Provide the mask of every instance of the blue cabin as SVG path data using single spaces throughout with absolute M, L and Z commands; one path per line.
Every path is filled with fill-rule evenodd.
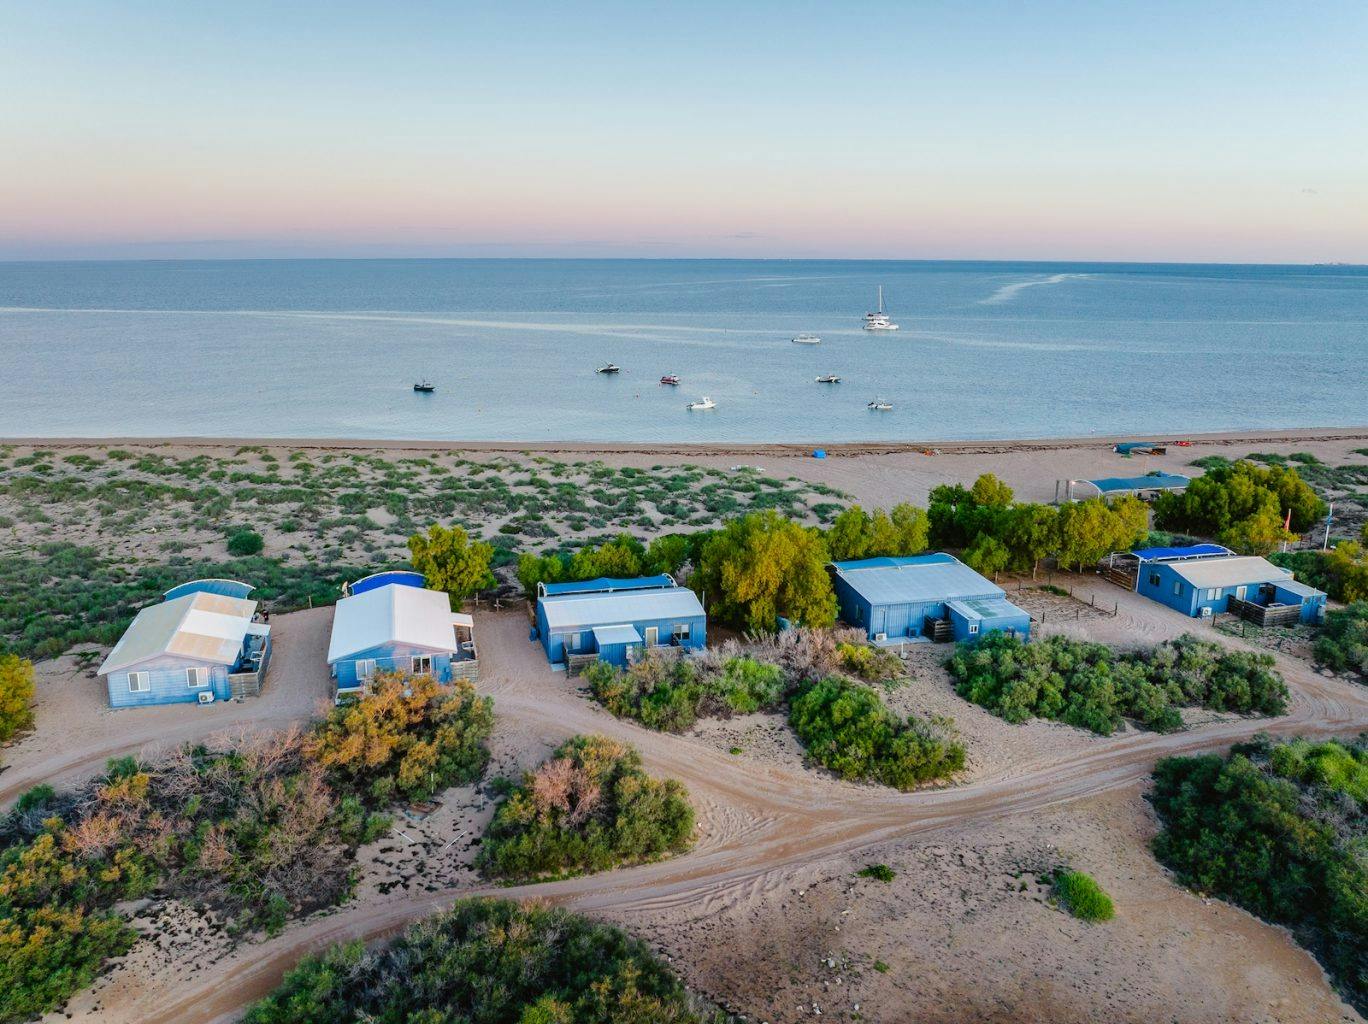
M 178 703 L 208 704 L 232 698 L 235 684 L 251 680 L 250 692 L 256 692 L 268 666 L 271 650 L 269 625 L 255 621 L 257 603 L 246 596 L 254 589 L 245 583 L 227 580 L 198 580 L 168 590 L 162 602 L 141 610 L 97 671 L 105 678 L 111 707 L 118 708 Z
M 627 664 L 630 656 L 659 647 L 676 647 L 694 651 L 706 647 L 706 617 L 699 599 L 691 590 L 678 586 L 668 574 L 634 579 L 608 579 L 539 585 L 536 609 L 536 633 L 551 664 L 564 664 L 573 655 L 597 655 L 598 659 L 620 666 Z
M 371 678 L 379 671 L 431 675 L 444 684 L 456 677 L 474 679 L 478 668 L 472 617 L 451 611 L 448 593 L 426 589 L 423 575 L 410 572 L 377 573 L 347 587 L 347 595 L 336 603 L 327 658 L 339 697 L 363 695 Z
M 1204 544 L 1183 548 L 1152 548 L 1133 552 L 1138 561 L 1135 591 L 1191 617 L 1203 617 L 1223 612 L 1238 614 L 1264 625 L 1287 622 L 1318 623 L 1324 614 L 1326 593 L 1296 581 L 1291 571 L 1274 565 L 1262 557 L 1237 555 L 1217 545 Z
M 1030 631 L 1030 614 L 1007 601 L 1004 590 L 947 553 L 905 557 L 885 557 L 831 563 L 830 570 L 842 620 L 865 631 L 868 639 L 878 645 L 946 638 L 970 641 L 987 632 L 1002 631 L 1027 639 Z

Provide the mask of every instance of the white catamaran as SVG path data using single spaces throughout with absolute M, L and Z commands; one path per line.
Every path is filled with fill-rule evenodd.
M 899 325 L 892 322 L 883 309 L 882 287 L 878 286 L 878 297 L 877 312 L 867 312 L 865 316 L 864 331 L 895 331 L 899 329 Z

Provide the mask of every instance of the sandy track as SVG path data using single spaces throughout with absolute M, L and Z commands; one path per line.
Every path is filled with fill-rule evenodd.
M 707 833 L 689 855 L 659 864 L 540 885 L 509 888 L 455 888 L 352 905 L 293 927 L 277 938 L 244 947 L 193 977 L 165 977 L 111 985 L 102 993 L 98 1020 L 162 1023 L 233 1021 L 246 1005 L 270 990 L 302 955 L 336 941 L 383 937 L 461 896 L 482 893 L 541 898 L 615 916 L 680 911 L 692 918 L 716 913 L 777 889 L 797 866 L 898 840 L 1034 812 L 1142 783 L 1157 757 L 1219 749 L 1262 730 L 1275 734 L 1342 735 L 1368 728 L 1368 689 L 1318 675 L 1305 665 L 1279 656 L 1279 666 L 1295 693 L 1290 713 L 1281 719 L 1227 719 L 1183 733 L 1164 735 L 1132 731 L 1061 752 L 1042 751 L 967 785 L 906 795 L 879 788 L 854 788 L 814 773 L 725 758 L 693 739 L 653 733 L 613 718 L 582 697 L 563 676 L 550 674 L 526 636 L 526 618 L 517 612 L 482 617 L 479 627 L 485 675 L 480 688 L 495 697 L 499 725 L 495 743 L 513 742 L 527 750 L 528 764 L 559 739 L 576 732 L 599 731 L 635 742 L 653 772 L 681 779 L 689 786 Z M 1195 624 L 1152 602 L 1097 583 L 1099 602 L 1120 603 L 1114 630 L 1157 640 L 1193 629 Z M 1240 641 L 1212 633 L 1221 642 L 1238 647 Z

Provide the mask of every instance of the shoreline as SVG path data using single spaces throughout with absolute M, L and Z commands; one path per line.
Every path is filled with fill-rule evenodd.
M 459 451 L 517 454 L 579 454 L 687 456 L 808 456 L 819 447 L 830 457 L 847 457 L 934 453 L 945 454 L 992 454 L 1042 452 L 1110 447 L 1115 443 L 1141 440 L 1174 446 L 1180 440 L 1206 446 L 1286 443 L 1300 441 L 1368 441 L 1368 425 L 1262 430 L 1257 429 L 1184 434 L 1165 432 L 1020 439 L 823 442 L 745 442 L 727 443 L 572 441 L 495 441 L 225 436 L 0 437 L 0 444 L 40 448 L 129 446 L 205 448 L 236 447 Z

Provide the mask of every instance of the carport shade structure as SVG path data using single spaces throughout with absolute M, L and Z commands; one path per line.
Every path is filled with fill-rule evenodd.
M 1107 496 L 1119 494 L 1128 494 L 1152 490 L 1183 490 L 1191 483 L 1190 478 L 1176 474 L 1158 473 L 1134 477 L 1114 477 L 1089 480 L 1070 480 L 1070 497 L 1072 497 L 1072 487 L 1076 484 L 1086 484 L 1096 489 L 1098 496 Z

